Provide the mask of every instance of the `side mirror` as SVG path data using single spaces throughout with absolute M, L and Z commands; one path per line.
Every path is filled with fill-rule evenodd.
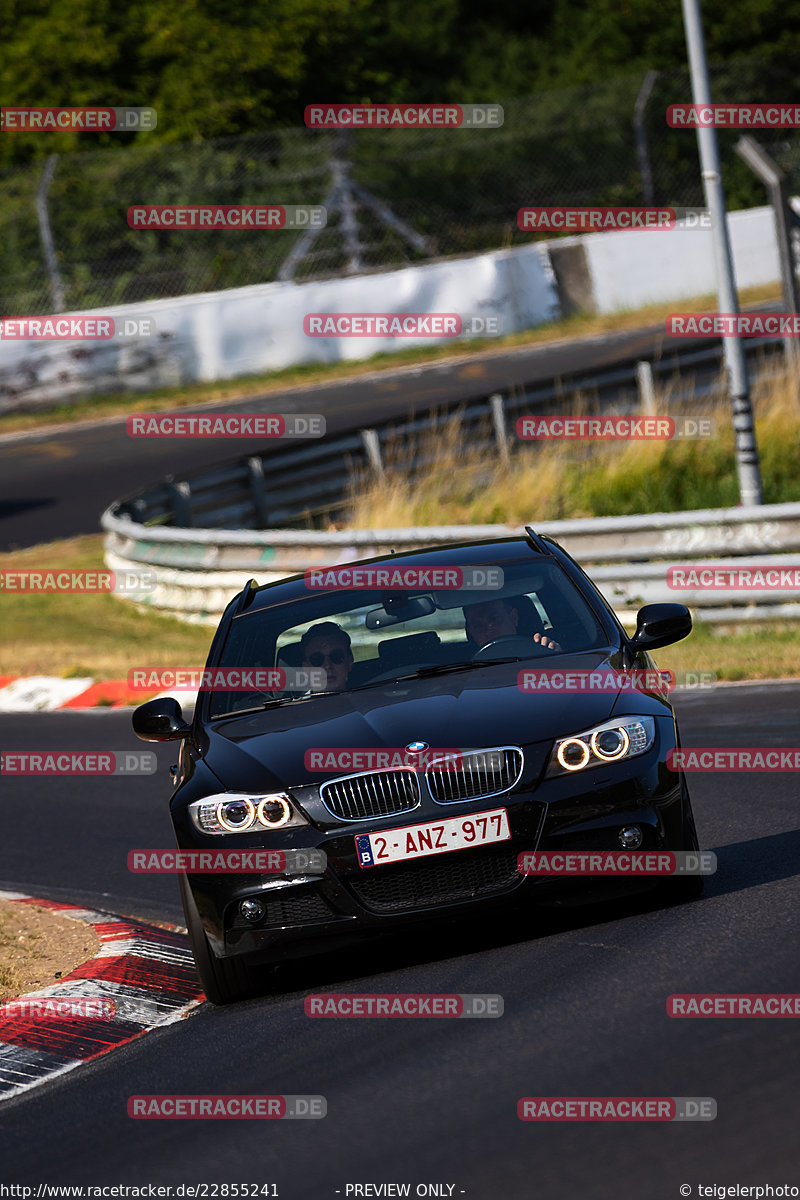
M 672 644 L 685 638 L 692 631 L 692 618 L 690 612 L 684 605 L 676 603 L 652 603 L 642 607 L 637 614 L 637 623 L 636 632 L 631 641 L 631 647 L 635 652 L 647 651 Z
M 181 706 L 173 697 L 162 697 L 150 701 L 138 707 L 132 715 L 133 732 L 143 741 L 160 742 L 184 738 L 190 734 L 192 726 L 184 721 Z

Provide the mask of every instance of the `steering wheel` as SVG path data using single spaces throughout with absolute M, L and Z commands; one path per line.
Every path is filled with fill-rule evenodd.
M 496 647 L 501 647 L 504 652 L 510 656 L 519 655 L 526 657 L 531 656 L 532 648 L 537 645 L 532 638 L 517 634 L 512 635 L 504 635 L 489 642 L 480 648 L 473 656 L 473 661 L 480 661 L 489 658 L 496 656 L 492 653 Z M 498 657 L 504 657 L 503 653 Z

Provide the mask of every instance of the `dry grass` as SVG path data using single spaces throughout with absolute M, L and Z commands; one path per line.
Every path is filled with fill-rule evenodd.
M 504 462 L 498 450 L 479 451 L 459 423 L 442 424 L 423 437 L 393 442 L 387 455 L 388 477 L 380 482 L 363 475 L 352 480 L 350 524 L 357 528 L 394 528 L 427 525 L 502 523 L 518 525 L 568 518 L 728 506 L 738 504 L 734 435 L 729 405 L 671 400 L 669 386 L 657 399 L 657 413 L 711 417 L 716 423 L 716 436 L 710 440 L 612 443 L 552 442 L 511 444 L 511 463 Z M 766 503 L 800 499 L 800 399 L 790 379 L 782 372 L 761 380 L 752 391 Z M 593 412 L 593 397 L 587 396 L 568 410 L 571 417 Z M 429 463 L 424 471 L 413 473 L 407 468 L 414 455 Z
M 53 984 L 93 956 L 100 947 L 100 939 L 91 927 L 49 910 L 32 905 L 0 900 L 0 999 L 14 997 Z
M 399 472 L 378 485 L 367 480 L 353 491 L 354 522 L 360 528 L 394 528 L 417 525 L 506 523 L 518 526 L 560 518 L 736 505 L 738 499 L 730 411 L 722 406 L 711 410 L 688 401 L 683 410 L 716 418 L 718 436 L 709 442 L 614 444 L 597 445 L 587 454 L 580 444 L 523 444 L 513 450 L 509 467 L 497 454 L 482 454 L 469 445 L 455 422 L 418 444 L 396 442 L 387 460 Z M 213 629 L 185 623 L 110 595 L 30 595 L 17 596 L 14 608 L 14 639 L 6 638 L 0 675 L 88 676 L 99 680 L 124 678 L 132 666 L 157 664 L 163 668 L 204 664 Z M 800 640 L 791 624 L 716 631 L 700 626 L 688 641 L 658 653 L 659 666 L 714 670 L 721 679 L 765 678 L 800 675 Z M 800 401 L 793 383 L 779 374 L 762 381 L 753 392 L 766 502 L 800 499 Z M 0 555 L 0 568 L 97 569 L 103 566 L 103 539 L 100 533 Z M 424 474 L 412 481 L 407 470 L 413 452 L 429 457 Z M 659 411 L 677 411 L 668 394 L 661 397 Z

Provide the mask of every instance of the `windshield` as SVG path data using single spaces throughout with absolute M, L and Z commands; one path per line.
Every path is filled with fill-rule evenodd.
M 268 682 L 278 685 L 249 691 L 212 691 L 209 714 L 212 718 L 257 707 L 376 685 L 393 679 L 463 670 L 463 664 L 481 665 L 498 660 L 516 661 L 562 653 L 578 653 L 608 645 L 608 637 L 586 601 L 559 565 L 551 561 L 531 563 L 529 558 L 507 562 L 494 579 L 502 578 L 502 586 L 482 589 L 348 590 L 313 592 L 298 602 L 249 611 L 233 619 L 217 668 L 246 671 L 276 668 Z

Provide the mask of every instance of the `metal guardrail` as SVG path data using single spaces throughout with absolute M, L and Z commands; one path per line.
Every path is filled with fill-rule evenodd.
M 470 402 L 447 405 L 412 418 L 389 420 L 364 429 L 295 444 L 287 443 L 175 479 L 171 477 L 112 507 L 113 511 L 146 526 L 160 525 L 215 529 L 324 528 L 347 513 L 349 480 L 359 475 L 391 474 L 389 449 L 393 442 L 410 447 L 402 466 L 413 477 L 432 466 L 431 434 L 459 420 L 465 439 L 474 450 L 507 452 L 518 416 L 571 409 L 582 396 L 595 412 L 629 414 L 649 404 L 636 358 L 606 371 L 595 370 Z M 720 342 L 688 350 L 670 352 L 651 364 L 654 388 L 669 389 L 669 405 L 704 400 L 717 394 L 722 366 Z M 767 369 L 783 351 L 783 342 L 764 337 L 746 341 L 751 370 Z M 690 382 L 682 380 L 680 372 L 692 371 Z
M 800 589 L 765 593 L 673 590 L 667 584 L 667 570 L 671 565 L 713 562 L 715 566 L 795 568 L 800 561 L 800 502 L 768 506 L 536 523 L 537 531 L 552 535 L 584 566 L 622 617 L 647 601 L 670 600 L 686 603 L 705 621 L 733 623 L 758 619 L 800 619 Z M 392 530 L 351 530 L 328 532 L 283 529 L 270 531 L 146 528 L 115 512 L 113 505 L 101 518 L 106 535 L 106 562 L 113 571 L 154 566 L 157 578 L 156 590 L 132 596 L 140 603 L 196 621 L 213 622 L 250 576 L 267 583 L 315 567 L 339 564 L 404 549 L 520 535 L 518 526 L 480 525 Z
M 131 498 L 114 503 L 102 516 L 108 566 L 116 571 L 145 566 L 158 568 L 156 590 L 132 595 L 137 602 L 195 621 L 214 623 L 226 604 L 251 575 L 265 583 L 316 567 L 372 557 L 397 549 L 519 535 L 518 526 L 495 525 L 325 532 L 319 528 L 347 511 L 348 472 L 387 476 L 386 449 L 395 437 L 412 448 L 402 467 L 413 475 L 431 466 L 428 434 L 457 419 L 473 447 L 508 452 L 508 427 L 521 415 L 573 407 L 578 396 L 590 397 L 593 411 L 627 413 L 652 406 L 649 372 L 634 359 L 606 371 L 594 371 L 466 403 L 297 446 L 268 450 L 175 480 L 171 477 Z M 675 591 L 666 585 L 669 565 L 712 560 L 718 565 L 794 567 L 800 544 L 800 503 L 766 506 L 550 522 L 531 520 L 538 531 L 551 534 L 590 572 L 621 616 L 650 600 L 682 600 L 707 622 L 800 618 L 800 591 L 764 594 Z M 722 365 L 719 342 L 680 352 L 673 351 L 652 364 L 652 383 L 670 390 L 670 402 L 706 398 L 718 389 Z M 747 340 L 751 368 L 768 369 L 784 344 L 768 338 Z M 679 374 L 689 368 L 694 373 L 689 384 Z

